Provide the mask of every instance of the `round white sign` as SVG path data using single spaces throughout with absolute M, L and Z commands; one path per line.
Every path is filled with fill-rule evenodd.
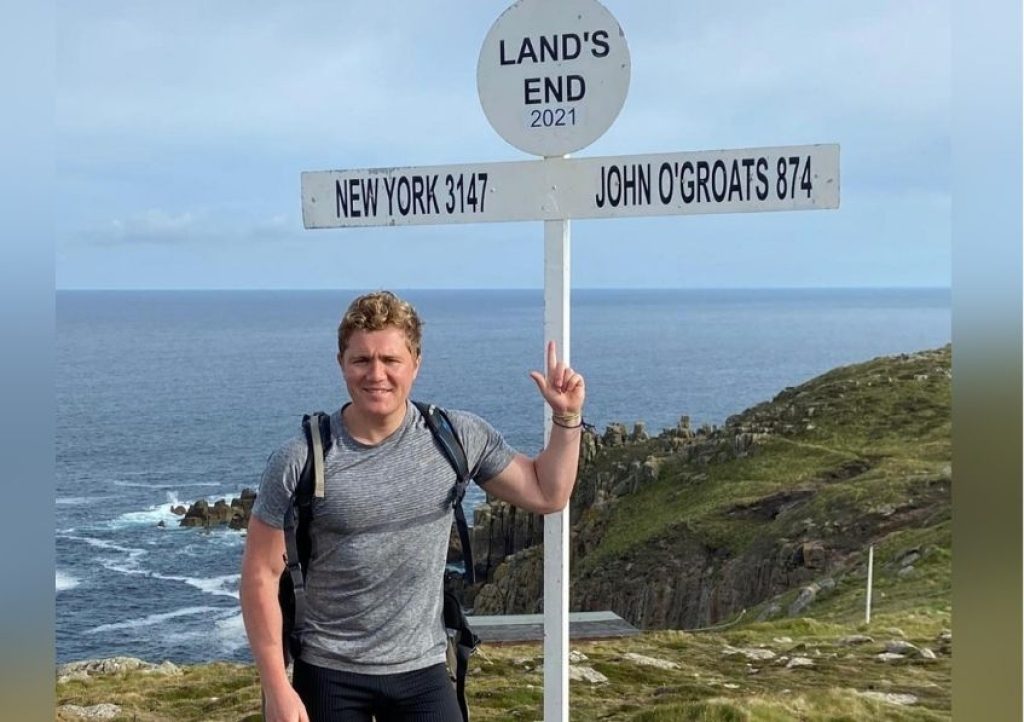
M 608 10 L 595 0 L 519 0 L 498 18 L 485 38 L 479 57 L 477 73 L 478 94 L 486 117 L 501 137 L 522 151 L 541 156 L 561 156 L 588 146 L 608 129 L 624 105 L 630 78 L 630 55 L 621 27 Z

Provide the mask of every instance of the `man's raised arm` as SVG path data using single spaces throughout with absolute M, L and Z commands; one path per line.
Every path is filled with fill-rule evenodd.
M 552 430 L 546 447 L 533 459 L 520 454 L 501 473 L 486 482 L 487 492 L 518 507 L 544 514 L 560 511 L 568 504 L 577 475 L 582 427 L 582 410 L 585 397 L 585 387 L 583 377 L 558 358 L 555 343 L 550 341 L 547 348 L 547 375 L 535 371 L 530 373 L 544 399 L 552 409 Z

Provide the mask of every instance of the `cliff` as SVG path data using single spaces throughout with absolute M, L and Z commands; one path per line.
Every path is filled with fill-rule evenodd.
M 728 419 L 722 428 L 691 429 L 685 416 L 678 426 L 650 438 L 640 424 L 629 434 L 620 423 L 584 438 L 584 459 L 571 504 L 571 609 L 583 611 L 610 609 L 642 628 L 695 629 L 730 620 L 744 612 L 761 619 L 806 613 L 840 614 L 862 604 L 868 547 L 875 544 L 878 593 L 899 596 L 912 578 L 921 577 L 930 582 L 925 593 L 949 600 L 951 535 L 951 348 L 883 358 L 834 370 Z M 538 612 L 542 606 L 542 521 L 493 500 L 475 513 L 473 544 L 478 574 L 487 582 L 467 594 L 478 614 Z

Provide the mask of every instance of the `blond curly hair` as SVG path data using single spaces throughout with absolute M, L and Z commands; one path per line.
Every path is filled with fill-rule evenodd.
M 422 322 L 413 306 L 390 291 L 381 290 L 359 296 L 349 305 L 338 328 L 338 352 L 343 354 L 352 335 L 356 330 L 377 331 L 389 328 L 396 328 L 404 332 L 408 347 L 414 358 L 419 358 L 421 351 L 421 334 Z

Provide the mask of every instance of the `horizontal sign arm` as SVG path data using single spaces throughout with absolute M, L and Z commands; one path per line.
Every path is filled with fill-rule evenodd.
M 574 219 L 827 209 L 839 207 L 839 146 L 835 144 L 582 158 L 554 158 L 532 161 L 334 171 L 304 172 L 301 181 L 304 226 L 314 228 Z

